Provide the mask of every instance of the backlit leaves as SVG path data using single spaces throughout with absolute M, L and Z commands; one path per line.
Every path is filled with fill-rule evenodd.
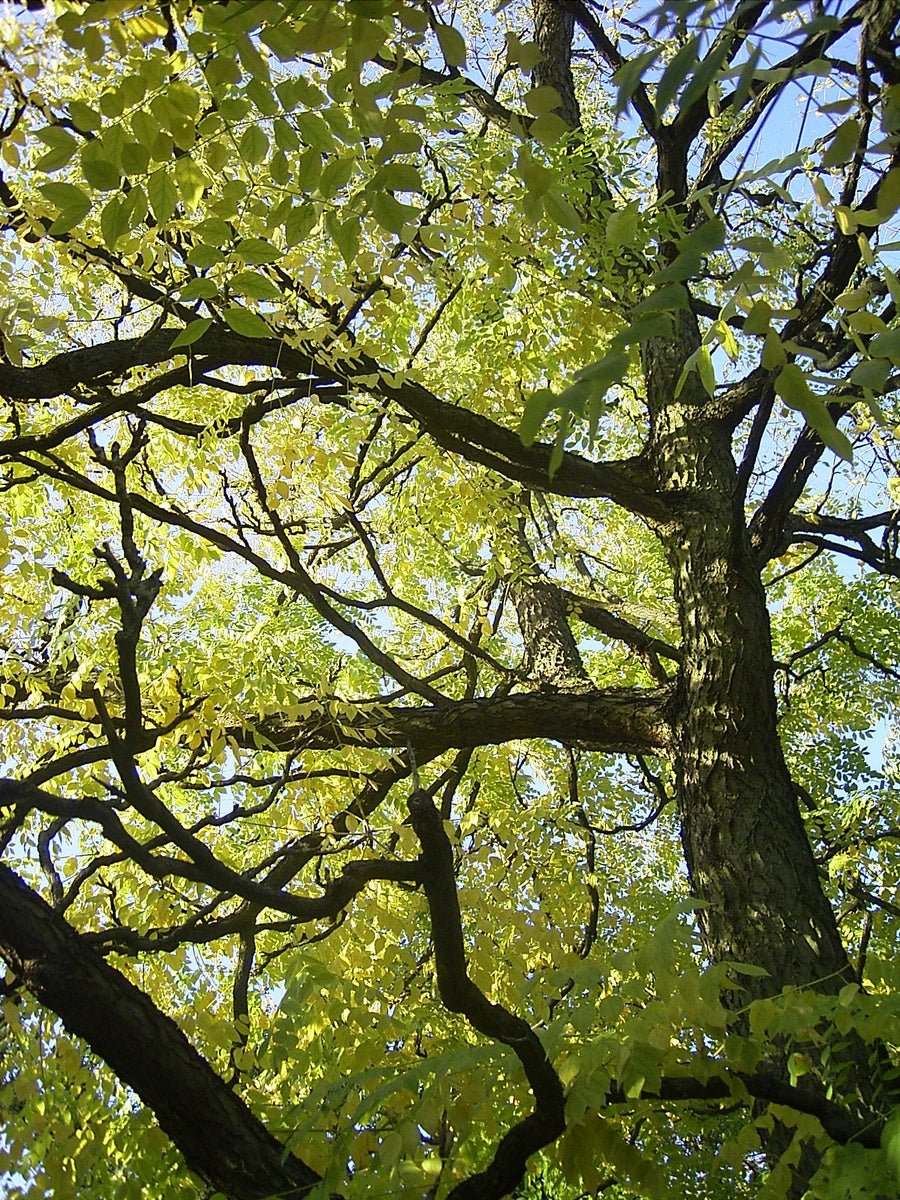
M 86 217 L 92 206 L 92 202 L 89 196 L 77 186 L 69 183 L 53 183 L 43 185 L 40 190 L 44 197 L 56 209 L 56 215 L 50 227 L 50 233 L 57 235 L 67 233 L 81 222 Z
M 4 575 L 2 703 L 47 705 L 52 717 L 14 723 L 9 757 L 30 764 L 105 738 L 97 703 L 122 727 L 114 604 L 88 590 L 69 608 L 53 567 L 95 590 L 103 572 L 97 548 L 124 545 L 116 490 L 101 456 L 146 438 L 126 477 L 129 493 L 185 517 L 169 526 L 138 511 L 135 537 L 166 585 L 137 662 L 149 721 L 166 732 L 139 759 L 157 791 L 235 869 L 270 861 L 305 837 L 332 839 L 321 869 L 289 884 L 316 894 L 357 855 L 417 856 L 403 778 L 376 814 L 344 813 L 366 780 L 408 751 L 373 741 L 396 684 L 346 633 L 354 627 L 448 696 L 519 694 L 527 685 L 513 594 L 534 569 L 516 536 L 522 523 L 539 569 L 678 651 L 671 576 L 647 530 L 605 499 L 555 498 L 548 478 L 568 480 L 585 455 L 631 464 L 653 432 L 642 371 L 647 360 L 666 358 L 666 402 L 679 420 L 692 406 L 748 435 L 757 407 L 727 413 L 743 371 L 766 373 L 780 400 L 745 497 L 750 509 L 805 420 L 844 459 L 853 418 L 865 499 L 891 434 L 898 289 L 880 254 L 900 199 L 896 167 L 867 196 L 838 203 L 865 131 L 850 88 L 801 147 L 770 145 L 771 162 L 740 142 L 690 191 L 760 94 L 797 76 L 747 37 L 730 60 L 718 26 L 696 39 L 683 4 L 655 43 L 653 14 L 642 14 L 642 41 L 612 85 L 581 34 L 573 64 L 583 127 L 562 123 L 557 88 L 526 78 L 541 60 L 522 6 L 459 5 L 290 3 L 172 6 L 175 18 L 115 3 L 68 10 L 39 86 L 45 94 L 1 146 L 28 223 L 7 231 L 10 300 L 0 299 L 2 344 L 19 369 L 77 346 L 154 337 L 173 357 L 17 410 L 3 437 L 35 444 L 68 422 L 76 434 L 4 470 L 0 562 Z M 648 1095 L 663 1077 L 754 1070 L 779 1030 L 790 1034 L 789 1069 L 799 1081 L 838 1002 L 843 1034 L 885 1038 L 892 965 L 866 967 L 881 1008 L 792 993 L 748 1014 L 749 1036 L 726 1031 L 719 975 L 694 963 L 696 924 L 680 932 L 665 916 L 682 884 L 676 825 L 665 814 L 646 834 L 595 834 L 571 816 L 570 780 L 558 742 L 477 750 L 469 775 L 450 755 L 418 767 L 448 807 L 473 977 L 537 1028 L 569 1091 L 570 1135 L 545 1158 L 560 1197 L 613 1186 L 663 1196 L 670 1173 L 702 1171 L 672 1194 L 743 1194 L 761 1139 L 738 1087 L 725 1118 L 680 1107 L 677 1131 Z M 483 1042 L 435 1001 L 429 926 L 418 893 L 376 886 L 336 920 L 291 930 L 263 921 L 246 1016 L 231 1012 L 236 938 L 122 960 L 140 986 L 181 1015 L 191 1036 L 244 1094 L 348 1195 L 449 1189 L 500 1140 L 508 1114 L 527 1111 L 528 1094 L 511 1056 Z M 886 589 L 851 595 L 818 555 L 806 593 L 789 545 L 773 582 L 788 748 L 822 815 L 841 809 L 840 852 L 827 857 L 832 887 L 861 864 L 891 888 L 889 838 L 858 850 L 852 839 L 875 816 L 847 792 L 855 772 L 814 743 L 825 725 L 871 726 L 889 706 L 886 683 L 870 660 L 897 644 Z M 43 1162 L 58 1195 L 72 1192 L 68 1163 L 100 1194 L 168 1194 L 183 1181 L 124 1096 L 54 1032 L 1 1103 L 34 1125 L 32 1146 L 0 1139 L 0 1162 Z M 85 882 L 70 916 L 83 929 L 168 928 L 196 915 L 209 898 L 190 878 L 168 886 L 116 859 Z M 646 777 L 574 746 L 582 799 L 598 829 L 644 819 Z M 683 197 L 658 194 L 652 136 L 691 107 L 716 113 L 692 153 Z M 597 686 L 646 686 L 654 662 L 581 623 L 574 599 L 572 626 Z M 517 427 L 529 472 L 513 483 L 456 453 L 457 425 L 475 416 L 508 447 Z M 103 836 L 69 828 L 50 847 L 68 887 L 89 857 L 110 854 Z M 867 256 L 832 285 L 818 276 L 836 234 L 866 237 Z M 120 780 L 93 761 L 73 773 L 79 793 L 121 803 Z M 133 1165 L 80 1137 L 85 1127 L 125 1142 L 132 1122 Z M 441 441 L 424 435 L 414 406 L 431 393 L 446 424 Z M 272 721 L 293 722 L 304 735 L 294 760 L 275 752 Z M 581 960 L 590 885 L 600 893 L 598 942 Z M 818 303 L 822 341 L 785 330 Z M 865 612 L 860 660 L 835 635 Z M 337 616 L 324 618 L 292 555 L 308 570 Z M 892 813 L 892 785 L 883 781 L 870 811 Z M 867 441 L 861 422 L 880 405 L 885 424 Z M 146 842 L 159 832 L 130 812 L 129 831 Z M 867 188 L 884 161 L 868 152 L 861 159 Z M 851 1147 L 833 1177 L 860 1178 Z M 46 1131 L 75 1130 L 65 1155 Z M 708 1136 L 728 1124 L 714 1167 Z M 826 88 L 838 58 L 813 65 Z M 100 416 L 118 388 L 128 409 Z M 897 107 L 871 92 L 889 126 Z M 170 370 L 178 382 L 155 394 L 155 378 Z M 585 865 L 589 834 L 603 868 Z M 765 142 L 784 136 L 775 113 Z M 403 709 L 429 702 L 404 690 Z
M 801 367 L 795 363 L 788 363 L 781 370 L 775 380 L 775 390 L 785 403 L 803 413 L 806 419 L 828 446 L 844 459 L 851 460 L 853 456 L 852 446 L 846 435 L 837 428 L 824 399 L 813 391 Z
M 229 306 L 223 310 L 222 315 L 223 319 L 234 332 L 249 338 L 264 338 L 272 336 L 272 330 L 268 325 L 258 314 L 239 306 Z

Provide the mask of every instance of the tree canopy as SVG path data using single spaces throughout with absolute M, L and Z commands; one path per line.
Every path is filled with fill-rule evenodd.
M 891 1197 L 900 1182 L 897 745 L 898 545 L 900 94 L 897 0 L 622 0 L 169 0 L 31 0 L 2 9 L 0 479 L 0 957 L 0 1187 L 13 1196 L 313 1198 Z

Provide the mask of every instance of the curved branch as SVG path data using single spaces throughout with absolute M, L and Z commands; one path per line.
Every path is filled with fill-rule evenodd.
M 377 879 L 410 882 L 417 879 L 415 863 L 377 859 L 361 859 L 346 864 L 340 873 L 326 885 L 320 897 L 297 896 L 233 870 L 214 855 L 207 846 L 184 829 L 169 810 L 136 778 L 127 787 L 130 800 L 139 789 L 145 801 L 135 806 L 141 815 L 159 825 L 190 858 L 184 859 L 154 855 L 128 835 L 115 815 L 98 801 L 88 797 L 76 802 L 11 779 L 0 779 L 0 805 L 33 808 L 59 816 L 96 821 L 112 841 L 153 877 L 173 876 L 190 879 L 264 907 L 307 921 L 336 916 L 368 883 Z M 298 853 L 303 863 L 312 857 L 308 847 L 301 846 Z M 285 851 L 285 860 L 291 860 L 291 848 Z
M 234 1200 L 261 1200 L 272 1195 L 299 1200 L 319 1182 L 320 1176 L 273 1137 L 237 1094 L 218 1076 L 171 1019 L 162 1013 L 148 997 L 105 961 L 80 936 L 9 868 L 0 864 L 0 954 L 37 1000 L 58 1015 L 70 1033 L 85 1040 L 94 1052 L 153 1110 L 161 1127 L 185 1157 L 188 1166 L 208 1184 Z
M 438 988 L 442 1002 L 452 1012 L 459 1012 L 481 1033 L 512 1048 L 522 1066 L 534 1096 L 534 1111 L 507 1131 L 499 1143 L 489 1167 L 454 1186 L 447 1200 L 501 1200 L 522 1181 L 529 1156 L 556 1140 L 565 1128 L 565 1099 L 562 1084 L 540 1040 L 527 1022 L 502 1006 L 489 1001 L 468 975 L 461 916 L 455 878 L 452 847 L 444 830 L 442 819 L 429 794 L 419 790 L 409 799 L 410 820 L 423 848 L 420 858 L 423 881 L 430 912 Z
M 363 354 L 332 352 L 291 333 L 289 345 L 273 334 L 272 338 L 245 338 L 216 325 L 193 344 L 187 356 L 196 365 L 195 377 L 227 365 L 267 365 L 329 389 L 324 399 L 334 400 L 355 389 L 395 402 L 439 445 L 474 461 L 483 462 L 504 476 L 550 492 L 577 497 L 606 497 L 641 515 L 663 517 L 669 512 L 665 500 L 652 489 L 640 458 L 597 463 L 568 452 L 551 479 L 550 464 L 553 446 L 541 442 L 525 448 L 515 432 L 469 409 L 449 404 L 415 381 L 382 368 L 378 362 Z M 176 331 L 169 328 L 142 337 L 104 343 L 60 354 L 37 366 L 17 367 L 0 363 L 0 396 L 13 400 L 50 399 L 86 385 L 111 384 L 139 366 L 157 365 L 187 353 L 170 345 Z
M 615 72 L 624 66 L 627 61 L 612 41 L 605 33 L 593 14 L 583 0 L 562 0 L 563 7 L 568 10 L 588 37 L 597 52 L 606 64 Z M 631 101 L 647 133 L 655 139 L 658 132 L 658 118 L 643 81 L 639 81 L 632 94 Z

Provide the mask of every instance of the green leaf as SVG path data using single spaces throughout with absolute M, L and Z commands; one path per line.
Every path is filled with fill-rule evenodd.
M 420 172 L 413 164 L 401 162 L 392 162 L 387 164 L 378 171 L 375 183 L 391 191 L 411 192 L 420 193 L 424 190 Z
M 52 183 L 41 186 L 40 190 L 47 200 L 57 208 L 58 213 L 50 228 L 50 233 L 56 235 L 66 233 L 81 222 L 93 206 L 91 198 L 78 187 L 68 183 Z
M 771 370 L 785 363 L 786 359 L 786 351 L 778 334 L 771 327 L 766 335 L 761 358 L 761 365 L 764 369 Z
M 886 332 L 885 322 L 879 316 L 866 310 L 862 310 L 848 314 L 845 319 L 846 327 L 860 334 L 869 335 Z
M 543 55 L 537 43 L 530 41 L 522 41 L 519 36 L 508 30 L 505 35 L 507 51 L 507 63 L 520 66 L 523 72 L 530 73 L 537 64 L 542 61 Z
M 632 245 L 636 242 L 639 228 L 640 215 L 636 204 L 631 203 L 622 208 L 617 210 L 611 214 L 607 222 L 604 235 L 606 243 L 613 246 Z
M 871 356 L 887 358 L 896 366 L 900 366 L 900 327 L 878 334 L 872 338 L 868 346 L 868 351 Z
M 898 1187 L 900 1187 L 900 1107 L 893 1111 L 883 1127 L 880 1140 L 881 1147 L 885 1155 L 888 1165 L 896 1180 Z
M 323 118 L 316 113 L 308 112 L 302 112 L 295 115 L 294 120 L 302 140 L 307 147 L 323 152 L 331 152 L 335 147 L 335 138 L 333 132 Z
M 140 109 L 130 115 L 130 123 L 133 134 L 139 143 L 149 150 L 152 149 L 160 133 L 160 124 L 147 112 Z
M 633 315 L 637 315 L 666 312 L 673 312 L 689 309 L 689 299 L 687 291 L 681 283 L 671 283 L 655 291 L 635 306 L 632 310 Z
M 282 292 L 273 280 L 259 272 L 244 270 L 236 273 L 228 279 L 228 285 L 233 292 L 259 300 L 277 300 L 282 298 Z
M 239 306 L 232 306 L 225 309 L 222 314 L 223 319 L 234 332 L 242 336 L 250 338 L 268 338 L 274 336 L 273 331 L 258 314 Z
M 746 60 L 737 69 L 737 83 L 729 101 L 729 107 L 736 112 L 741 112 L 755 84 L 756 72 L 763 55 L 763 46 L 758 43 L 750 45 Z
M 537 161 L 524 148 L 519 151 L 516 167 L 530 194 L 542 197 L 553 185 L 555 178 L 554 173 L 543 164 Z
M 891 363 L 885 358 L 871 358 L 863 361 L 856 365 L 850 375 L 849 381 L 856 386 L 867 388 L 876 393 L 882 392 L 891 372 Z
M 655 274 L 654 281 L 658 284 L 684 280 L 699 274 L 703 266 L 704 258 L 711 252 L 724 244 L 725 236 L 725 227 L 721 218 L 713 218 L 700 226 L 678 242 L 678 253 L 675 259 L 666 267 Z
M 744 329 L 748 334 L 765 335 L 769 329 L 773 310 L 767 301 L 761 299 L 754 302 L 753 306 L 744 321 Z
M 571 129 L 565 120 L 555 112 L 550 112 L 542 115 L 531 122 L 529 129 L 531 137 L 547 148 L 552 147 Z
M 622 351 L 614 351 L 605 355 L 600 359 L 576 372 L 576 379 L 589 381 L 595 388 L 601 391 L 605 391 L 623 378 L 630 364 L 630 356 Z
M 356 166 L 355 159 L 349 155 L 330 159 L 322 169 L 318 187 L 319 194 L 326 200 L 330 200 L 336 197 L 347 184 L 352 176 Z
M 177 111 L 193 121 L 200 111 L 201 99 L 200 93 L 192 86 L 184 80 L 175 79 L 168 83 L 164 93 L 166 101 Z
M 563 420 L 557 433 L 548 463 L 548 475 L 551 480 L 555 476 L 563 462 L 565 455 L 565 441 L 568 431 L 568 423 Z
M 204 242 L 217 247 L 227 246 L 232 240 L 234 236 L 234 231 L 231 225 L 223 219 L 210 217 L 200 222 L 194 226 L 194 230 Z
M 657 337 L 664 338 L 671 336 L 672 330 L 672 322 L 670 317 L 662 312 L 642 317 L 627 327 L 615 336 L 613 343 L 615 347 L 620 348 L 642 343 Z
M 787 405 L 802 412 L 808 423 L 820 437 L 824 444 L 847 461 L 852 461 L 853 455 L 852 445 L 846 435 L 837 428 L 822 397 L 812 391 L 802 369 L 795 363 L 787 363 L 775 379 L 775 391 Z
M 149 203 L 155 219 L 160 224 L 166 224 L 174 215 L 178 206 L 178 191 L 172 175 L 163 168 L 150 175 L 147 181 L 147 192 Z
M 696 38 L 691 38 L 680 48 L 666 68 L 657 86 L 655 106 L 658 116 L 662 117 L 669 104 L 673 101 L 678 90 L 687 77 L 690 70 L 696 63 L 698 46 Z
M 860 126 L 857 118 L 850 118 L 840 125 L 832 137 L 827 149 L 822 156 L 822 166 L 827 169 L 838 165 L 842 165 L 850 160 L 859 142 L 860 134 Z
M 50 126 L 37 132 L 37 137 L 50 149 L 37 160 L 36 166 L 38 170 L 49 174 L 67 165 L 79 148 L 81 143 L 65 130 L 57 126 Z
M 218 295 L 219 289 L 215 281 L 207 277 L 198 277 L 191 280 L 181 289 L 179 294 L 182 301 L 187 301 L 197 299 L 209 299 Z
M 200 270 L 205 270 L 224 261 L 225 256 L 220 250 L 204 243 L 198 243 L 190 249 L 187 255 L 188 264 Z
M 527 111 L 535 117 L 539 117 L 560 107 L 562 101 L 559 93 L 556 88 L 549 85 L 541 85 L 531 89 L 524 97 L 524 103 Z
M 203 171 L 192 157 L 186 155 L 179 158 L 175 163 L 174 174 L 178 191 L 187 211 L 195 211 L 201 203 L 205 190 L 209 185 L 210 181 Z
M 282 257 L 282 252 L 265 239 L 257 238 L 243 238 L 232 249 L 233 256 L 240 261 L 250 265 L 258 265 L 269 264 L 279 261 Z
M 725 224 L 721 218 L 714 217 L 701 225 L 679 243 L 679 253 L 688 252 L 706 254 L 721 247 L 724 243 L 726 234 Z
M 697 368 L 702 383 L 708 395 L 713 397 L 716 387 L 716 380 L 715 371 L 710 352 L 708 346 L 701 346 L 697 355 Z
M 211 318 L 200 318 L 190 323 L 176 335 L 171 344 L 171 349 L 192 345 L 204 335 L 214 322 Z
M 275 92 L 284 110 L 291 111 L 301 104 L 308 109 L 313 109 L 325 104 L 327 99 L 323 92 L 309 79 L 301 74 L 285 79 L 276 86 Z
M 714 394 L 716 383 L 714 370 L 709 349 L 706 345 L 702 345 L 699 349 L 695 351 L 686 359 L 676 385 L 674 394 L 676 399 L 680 396 L 690 374 L 696 370 L 706 393 L 711 396 Z
M 679 102 L 679 108 L 683 111 L 687 109 L 707 91 L 725 63 L 732 48 L 731 40 L 726 38 L 723 42 L 707 55 L 695 70 L 689 73 L 687 86 L 681 96 Z
M 455 68 L 459 68 L 465 65 L 467 56 L 466 44 L 463 35 L 451 25 L 445 24 L 435 24 L 435 31 L 445 60 L 448 66 Z
M 258 165 L 264 161 L 269 151 L 269 141 L 264 129 L 258 124 L 252 123 L 246 128 L 239 141 L 239 150 L 244 161 L 250 165 Z
M 299 245 L 309 234 L 315 226 L 318 219 L 318 212 L 315 205 L 309 203 L 294 207 L 284 220 L 285 239 L 288 246 L 293 247 Z
M 401 234 L 405 226 L 410 222 L 416 220 L 419 214 L 418 209 L 400 202 L 391 194 L 387 192 L 376 192 L 372 198 L 371 203 L 372 214 L 379 225 L 387 231 L 394 234 Z
M 98 111 L 87 104 L 77 100 L 68 101 L 67 107 L 70 117 L 78 129 L 83 132 L 94 132 L 101 129 L 103 124 L 103 117 Z
M 900 167 L 894 167 L 887 174 L 879 186 L 876 205 L 878 216 L 881 222 L 886 222 L 891 219 L 900 207 Z
M 803 411 L 813 403 L 814 395 L 810 388 L 804 372 L 798 364 L 790 363 L 784 366 L 775 380 L 775 391 L 790 407 Z
M 273 122 L 273 133 L 276 146 L 286 153 L 294 153 L 300 148 L 300 137 L 289 121 L 281 117 Z
M 554 189 L 550 189 L 543 197 L 544 210 L 548 218 L 559 227 L 578 233 L 582 232 L 584 227 L 581 219 L 574 206 Z
M 358 218 L 352 217 L 344 221 L 331 220 L 328 224 L 329 231 L 345 263 L 349 268 L 353 265 L 359 250 L 360 236 L 360 224 Z
M 634 93 L 646 73 L 655 62 L 657 57 L 657 50 L 649 50 L 631 58 L 621 67 L 616 71 L 613 77 L 618 89 L 616 107 L 616 113 L 620 114 L 626 111 Z
M 118 242 L 129 230 L 129 212 L 122 200 L 117 195 L 109 200 L 102 211 L 100 220 L 102 237 L 108 249 L 114 250 Z
M 99 153 L 99 143 L 90 143 L 82 152 L 80 157 L 81 173 L 87 183 L 92 187 L 102 191 L 110 191 L 119 189 L 121 181 L 121 172 L 113 163 Z
M 540 388 L 531 394 L 526 402 L 520 422 L 519 429 L 519 438 L 524 446 L 529 447 L 533 445 L 542 426 L 547 417 L 554 407 L 556 400 L 554 393 L 548 388 Z

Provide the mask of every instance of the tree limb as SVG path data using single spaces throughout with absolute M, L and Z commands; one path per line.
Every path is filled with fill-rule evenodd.
M 58 1015 L 69 1032 L 85 1041 L 122 1081 L 131 1087 L 153 1111 L 161 1127 L 180 1150 L 190 1168 L 212 1187 L 234 1200 L 262 1200 L 273 1195 L 300 1200 L 321 1178 L 273 1137 L 235 1092 L 218 1076 L 171 1019 L 164 1015 L 149 998 L 106 962 L 80 936 L 9 868 L 0 864 L 0 954 L 37 1000 Z

